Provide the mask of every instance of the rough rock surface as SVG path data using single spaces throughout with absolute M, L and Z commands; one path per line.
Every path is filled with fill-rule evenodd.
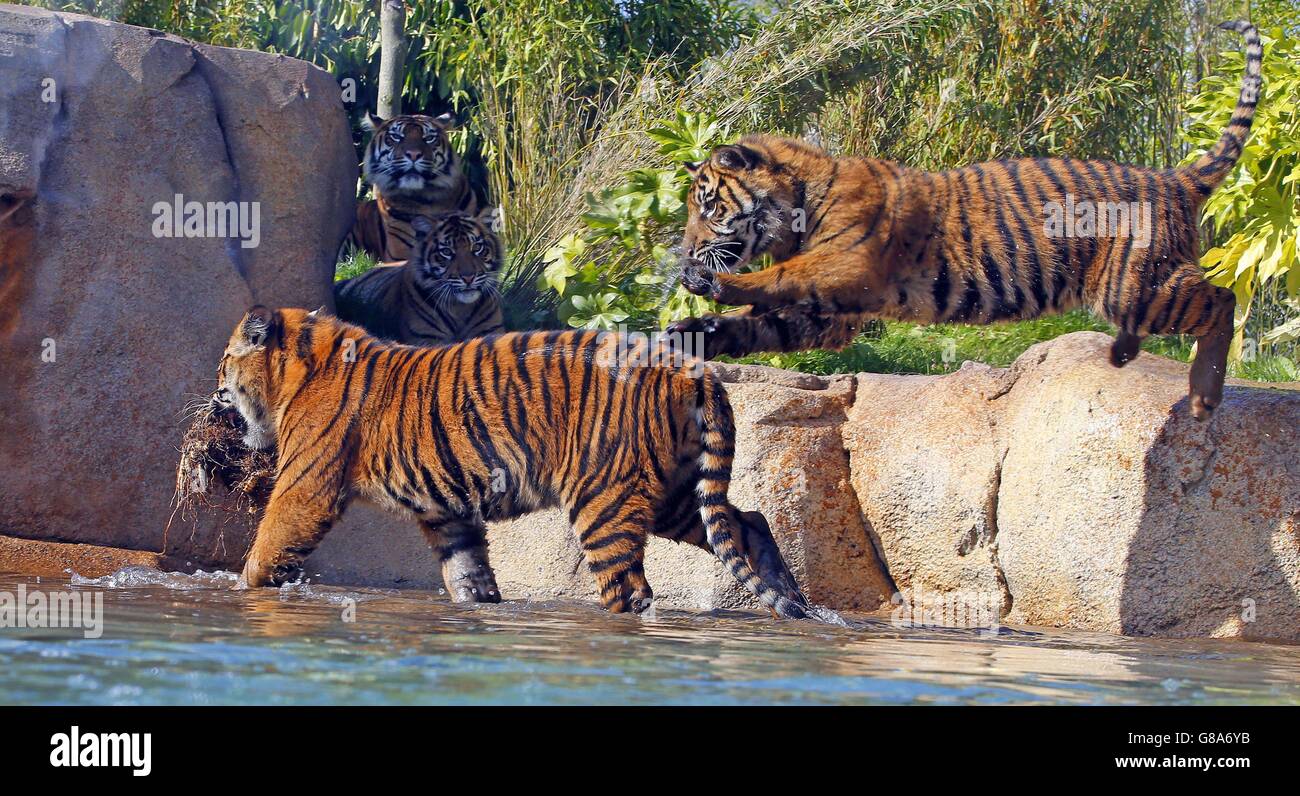
M 88 544 L 63 544 L 0 536 L 0 572 L 16 572 L 45 577 L 65 577 L 70 571 L 89 578 L 101 577 L 127 567 L 167 568 L 168 563 L 155 553 Z
M 1185 367 L 1158 357 L 1142 356 L 1118 373 L 1103 360 L 1111 339 L 1091 334 L 1070 336 L 1025 353 L 1015 385 L 1001 400 L 1001 435 L 1007 445 L 997 503 L 999 559 L 1014 601 L 1013 621 L 1090 628 L 1135 635 L 1188 636 L 1221 635 L 1260 638 L 1300 638 L 1300 393 L 1231 385 L 1211 423 L 1197 423 L 1187 412 Z
M 859 377 L 858 395 L 843 431 L 856 489 L 888 570 L 903 592 L 1001 604 L 1008 622 L 1075 627 L 1137 635 L 1300 638 L 1300 444 L 1300 392 L 1230 385 L 1224 403 L 1209 423 L 1197 423 L 1186 411 L 1186 366 L 1146 354 L 1119 371 L 1105 361 L 1111 338 L 1097 333 L 1076 333 L 1036 346 L 1005 371 L 970 364 L 948 377 Z
M 0 295 L 5 300 L 0 342 L 0 532 L 26 537 L 162 551 L 180 428 L 178 412 L 190 397 L 211 391 L 221 350 L 235 322 L 251 304 L 327 306 L 335 248 L 351 224 L 356 159 L 337 86 L 325 71 L 282 56 L 196 45 L 158 32 L 81 16 L 0 5 Z M 187 201 L 258 203 L 259 239 L 257 248 L 244 248 L 235 237 L 155 237 L 155 203 L 172 202 L 178 193 Z M 201 561 L 221 558 L 217 528 L 212 524 L 168 538 L 168 548 Z

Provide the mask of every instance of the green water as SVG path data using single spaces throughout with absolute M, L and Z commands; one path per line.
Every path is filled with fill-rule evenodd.
M 330 704 L 334 703 L 607 704 L 1091 703 L 1125 704 L 1300 703 L 1300 648 L 1241 642 L 1138 640 L 1100 634 L 1005 628 L 995 636 L 975 630 L 894 628 L 886 618 L 848 617 L 849 627 L 770 619 L 756 614 L 656 611 L 653 617 L 612 616 L 584 603 L 513 601 L 501 605 L 461 606 L 428 592 L 336 589 L 309 585 L 247 591 L 232 590 L 233 575 L 170 575 L 131 569 L 103 579 L 67 581 L 0 574 L 0 592 L 69 590 L 104 594 L 102 636 L 92 639 L 75 629 L 0 628 L 0 702 L 13 703 L 106 704 Z

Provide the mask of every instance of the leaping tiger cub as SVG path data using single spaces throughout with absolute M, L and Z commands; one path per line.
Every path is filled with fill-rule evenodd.
M 440 213 L 456 210 L 474 215 L 478 210 L 478 202 L 448 137 L 455 118 L 449 112 L 436 117 L 414 114 L 400 115 L 387 120 L 368 113 L 364 125 L 372 134 L 365 151 L 363 170 L 365 178 L 372 186 L 375 199 L 358 202 L 356 221 L 340 249 L 340 259 L 351 249 L 362 249 L 379 261 L 407 260 L 417 236 L 412 224 L 417 217 L 431 218 Z
M 430 219 L 417 215 L 411 224 L 416 236 L 408 259 L 403 263 L 380 265 L 360 275 L 334 284 L 334 297 L 339 318 L 358 324 L 379 337 L 415 345 L 431 345 L 457 342 L 504 331 L 498 274 L 504 261 L 501 244 L 492 230 L 489 211 L 476 216 L 461 212 L 442 213 Z
M 1120 327 L 1109 358 L 1116 367 L 1133 360 L 1145 335 L 1179 333 L 1199 337 L 1190 375 L 1190 407 L 1195 418 L 1206 419 L 1221 401 L 1235 305 L 1232 291 L 1208 283 L 1198 262 L 1198 211 L 1241 156 L 1260 94 L 1262 48 L 1257 30 L 1247 22 L 1219 26 L 1245 35 L 1245 74 L 1234 114 L 1214 148 L 1190 166 L 1161 171 L 1100 161 L 1042 158 L 990 162 L 939 173 L 922 172 L 882 160 L 834 157 L 805 142 L 756 134 L 715 150 L 707 161 L 692 165 L 682 282 L 688 291 L 731 305 L 751 305 L 748 311 L 689 319 L 669 328 L 674 332 L 705 331 L 708 355 L 846 346 L 867 318 L 882 317 L 922 323 L 982 323 L 1028 318 L 1085 305 Z M 731 273 L 764 253 L 776 264 L 753 273 Z M 1064 208 L 1078 208 L 1080 226 L 1050 222 Z M 1089 208 L 1093 223 L 1081 226 Z
M 245 422 L 249 447 L 278 450 L 275 483 L 242 574 L 249 587 L 289 581 L 352 499 L 360 497 L 418 520 L 442 567 L 444 581 L 455 599 L 497 603 L 500 598 L 487 558 L 484 521 L 515 517 L 549 506 L 564 506 L 608 611 L 640 611 L 648 607 L 653 595 L 643 569 L 644 544 L 651 533 L 708 549 L 765 605 L 784 617 L 803 617 L 807 607 L 760 513 L 740 513 L 728 500 L 735 436 L 732 410 L 719 378 L 694 360 L 675 368 L 641 356 L 622 357 L 627 339 L 609 332 L 575 331 L 504 334 L 441 347 L 415 347 L 381 341 L 358 327 L 317 312 L 254 307 L 237 324 L 220 363 L 214 405 L 237 410 Z

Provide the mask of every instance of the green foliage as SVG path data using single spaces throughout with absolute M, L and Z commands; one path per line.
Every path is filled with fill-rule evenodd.
M 620 75 L 583 123 L 592 133 L 582 140 L 553 133 L 540 148 L 559 164 L 531 191 L 534 201 L 519 202 L 521 180 L 499 193 L 513 222 L 507 230 L 516 267 L 514 291 L 521 303 L 554 310 L 559 319 L 572 325 L 602 325 L 621 314 L 633 328 L 655 327 L 669 319 L 703 311 L 708 304 L 676 287 L 676 266 L 666 248 L 680 237 L 686 176 L 681 164 L 702 158 L 713 146 L 728 139 L 727 130 L 787 129 L 807 119 L 826 98 L 828 86 L 855 72 L 868 56 L 879 59 L 911 38 L 969 12 L 970 0 L 804 0 L 786 5 L 735 47 L 700 62 L 679 78 L 661 62 L 649 62 L 641 72 Z M 575 307 L 569 295 L 602 296 L 618 293 L 624 296 Z M 581 239 L 586 247 L 575 255 L 573 241 Z M 662 119 L 665 107 L 676 111 L 672 120 Z M 549 129 L 564 131 L 576 125 L 560 124 Z M 529 284 L 539 292 L 523 297 Z M 533 260 L 538 248 L 545 256 Z
M 658 154 L 671 162 L 666 168 L 644 168 L 628 171 L 617 185 L 586 196 L 587 210 L 581 215 L 584 231 L 569 234 L 546 252 L 539 287 L 551 290 L 562 299 L 557 308 L 557 317 L 569 326 L 611 329 L 622 323 L 641 330 L 659 328 L 670 319 L 709 310 L 708 302 L 692 295 L 673 283 L 676 267 L 674 255 L 657 240 L 680 229 L 685 219 L 685 194 L 690 181 L 683 164 L 699 160 L 726 137 L 717 123 L 702 115 L 679 111 L 674 119 L 657 122 L 646 134 L 659 145 Z
M 1300 115 L 1294 98 L 1300 95 L 1300 40 L 1276 28 L 1266 37 L 1263 67 L 1264 87 L 1249 139 L 1238 164 L 1204 206 L 1204 219 L 1225 242 L 1206 251 L 1201 260 L 1212 282 L 1232 289 L 1237 297 L 1237 332 L 1233 348 L 1233 360 L 1240 360 L 1245 346 L 1248 322 L 1257 296 L 1274 284 L 1282 285 L 1293 312 L 1300 289 L 1300 257 L 1296 256 L 1300 235 Z M 1238 50 L 1223 53 L 1221 73 L 1203 79 L 1200 93 L 1187 104 L 1192 121 L 1185 138 L 1194 147 L 1185 162 L 1191 162 L 1215 145 L 1237 103 L 1245 57 Z M 1267 346 L 1293 342 L 1300 336 L 1300 315 L 1261 332 L 1261 342 Z
M 860 78 L 837 93 L 819 114 L 814 127 L 826 144 L 837 151 L 897 160 L 919 168 L 942 169 L 1001 157 L 1066 154 L 1164 166 L 1178 158 L 1176 133 L 1182 120 L 1178 107 L 1187 65 L 1184 51 L 1189 23 L 1179 0 L 1063 0 L 1046 4 L 1037 0 L 1000 0 L 976 5 L 971 12 L 912 40 L 879 62 L 864 64 Z

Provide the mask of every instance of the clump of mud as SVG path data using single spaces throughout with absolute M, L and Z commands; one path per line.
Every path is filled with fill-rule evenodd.
M 200 510 L 215 509 L 246 514 L 252 522 L 268 502 L 274 485 L 276 461 L 274 452 L 249 449 L 243 442 L 245 431 L 242 419 L 234 410 L 218 410 L 208 402 L 195 411 L 193 421 L 182 438 L 176 481 L 176 504 L 182 516 L 196 516 Z

